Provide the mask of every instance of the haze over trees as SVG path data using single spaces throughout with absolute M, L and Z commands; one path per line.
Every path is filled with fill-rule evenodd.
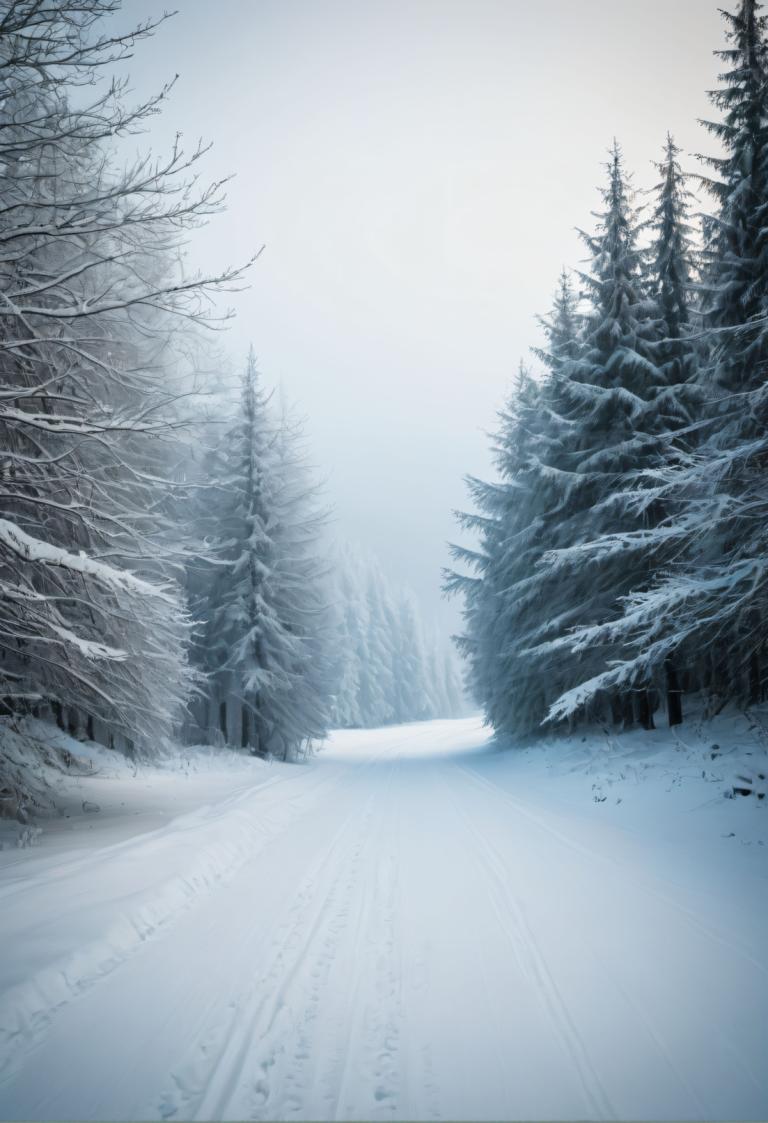
M 547 344 L 535 354 L 543 369 L 538 378 L 522 370 L 501 417 L 494 448 L 498 480 L 468 482 L 475 509 L 459 520 L 477 535 L 477 546 L 454 546 L 454 557 L 464 565 L 447 576 L 447 588 L 465 597 L 465 632 L 459 642 L 467 660 L 469 686 L 496 730 L 509 735 L 531 734 L 550 723 L 598 720 L 627 728 L 636 722 L 649 729 L 662 703 L 671 725 L 684 720 L 683 694 L 703 694 L 712 713 L 729 701 L 758 703 L 766 693 L 766 431 L 768 143 L 768 44 L 766 19 L 757 0 L 742 0 L 735 12 L 723 12 L 727 37 L 719 88 L 710 95 L 718 116 L 706 125 L 723 154 L 702 157 L 705 173 L 694 177 L 712 199 L 712 209 L 699 224 L 673 138 L 667 137 L 651 197 L 637 200 L 617 142 L 610 151 L 595 229 L 582 235 L 589 257 L 576 276 L 562 275 L 551 314 L 543 320 Z
M 0 389 L 0 661 L 2 714 L 53 716 L 64 729 L 131 751 L 151 752 L 180 735 L 210 737 L 287 758 L 326 733 L 338 702 L 339 638 L 323 536 L 324 508 L 303 448 L 301 425 L 273 405 L 250 356 L 238 398 L 227 389 L 226 362 L 203 340 L 204 328 L 219 324 L 212 297 L 242 284 L 247 264 L 208 275 L 191 272 L 184 261 L 189 235 L 224 207 L 223 185 L 200 178 L 205 147 L 137 156 L 126 163 L 118 154 L 163 106 L 169 87 L 136 106 L 129 103 L 126 81 L 101 80 L 164 21 L 149 21 L 122 35 L 110 31 L 119 0 L 59 0 L 49 5 L 10 0 L 0 5 L 0 339 L 2 374 Z M 419 663 L 403 636 L 417 637 L 416 623 L 399 607 L 398 659 Z M 406 697 L 403 682 L 391 713 L 434 712 L 434 699 Z
M 436 636 L 428 634 L 420 618 L 413 596 L 406 590 L 398 589 L 387 579 L 374 559 L 367 558 L 359 551 L 348 548 L 337 553 L 333 562 L 334 586 L 332 595 L 336 616 L 339 679 L 332 714 L 332 724 L 341 728 L 366 727 L 458 716 L 464 708 L 464 698 L 451 649 L 442 649 Z
M 199 178 L 205 147 L 121 160 L 117 153 L 163 106 L 169 88 L 131 107 L 125 83 L 100 81 L 166 18 L 117 35 L 108 31 L 119 0 L 60 0 L 50 5 L 8 0 L 0 8 L 0 260 L 2 379 L 0 386 L 0 694 L 4 716 L 45 715 L 72 732 L 134 753 L 182 739 L 234 745 L 254 753 L 292 760 L 334 726 L 361 727 L 456 715 L 463 705 L 453 657 L 423 625 L 415 600 L 353 551 L 331 551 L 327 504 L 307 451 L 303 425 L 264 382 L 252 350 L 233 389 L 228 363 L 203 337 L 218 323 L 213 298 L 244 283 L 247 264 L 208 274 L 190 273 L 185 256 L 190 234 L 223 208 L 223 185 Z M 636 192 L 617 141 L 609 151 L 593 225 L 582 233 L 587 258 L 576 273 L 562 272 L 530 369 L 522 365 L 494 438 L 497 481 L 469 480 L 473 509 L 459 518 L 474 540 L 453 549 L 458 565 L 447 586 L 464 597 L 466 631 L 459 641 L 471 690 L 495 729 L 515 737 L 554 723 L 596 720 L 651 729 L 662 706 L 672 725 L 683 721 L 685 694 L 704 695 L 711 713 L 731 700 L 755 704 L 766 691 L 766 430 L 768 142 L 768 32 L 760 3 L 743 0 L 725 19 L 727 40 L 709 131 L 720 154 L 703 158 L 704 174 L 691 180 L 672 136 L 663 140 L 651 192 Z M 712 200 L 702 221 L 693 185 Z

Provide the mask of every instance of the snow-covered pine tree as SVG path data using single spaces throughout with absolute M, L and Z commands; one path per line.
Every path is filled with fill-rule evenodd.
M 457 668 L 454 654 L 450 651 L 445 651 L 442 662 L 442 675 L 440 676 L 441 696 L 444 700 L 436 710 L 437 715 L 449 718 L 455 718 L 460 716 L 464 709 L 464 693 Z
M 361 708 L 366 717 L 366 724 L 374 727 L 389 724 L 395 720 L 395 686 L 393 669 L 395 658 L 394 611 L 386 584 L 377 565 L 370 563 L 368 571 L 365 595 L 367 630 L 365 649 L 365 661 L 361 668 Z
M 348 549 L 337 553 L 332 566 L 333 605 L 336 622 L 336 653 L 338 673 L 331 721 L 336 728 L 362 728 L 367 724 L 362 708 L 361 699 L 362 668 L 366 657 L 367 615 L 363 592 L 359 583 L 361 571 Z
M 652 241 L 649 254 L 651 290 L 659 318 L 655 348 L 656 362 L 664 372 L 664 384 L 660 390 L 661 401 L 673 397 L 672 412 L 684 426 L 690 422 L 695 408 L 691 403 L 695 390 L 694 380 L 701 362 L 701 346 L 698 342 L 699 310 L 694 298 L 694 284 L 698 275 L 701 252 L 692 218 L 694 198 L 687 186 L 687 178 L 679 163 L 680 149 L 668 133 L 662 160 L 656 165 L 660 178 L 654 190 L 654 203 L 651 223 Z
M 232 427 L 224 432 L 221 446 L 212 461 L 207 525 L 211 527 L 209 583 L 203 582 L 198 605 L 206 626 L 194 651 L 201 657 L 208 681 L 209 719 L 225 742 L 239 744 L 257 754 L 286 756 L 296 746 L 287 735 L 287 718 L 280 705 L 294 685 L 291 668 L 302 656 L 302 642 L 283 617 L 285 606 L 279 575 L 281 560 L 277 537 L 282 483 L 278 470 L 280 433 L 269 407 L 270 397 L 262 388 L 252 347 L 243 373 L 239 411 Z
M 442 661 L 428 651 L 414 597 L 406 590 L 397 589 L 387 579 L 375 559 L 347 546 L 336 551 L 334 570 L 336 630 L 341 648 L 337 660 L 340 671 L 332 720 L 337 727 L 373 727 L 394 722 L 418 721 L 437 716 L 448 716 L 442 681 Z
M 438 718 L 455 718 L 463 711 L 464 694 L 456 665 L 455 644 L 451 641 L 441 643 L 436 628 L 431 628 L 425 634 L 425 682 L 429 700 L 429 715 Z
M 414 605 L 411 597 L 404 593 L 399 599 L 395 624 L 393 672 L 394 721 L 401 722 L 425 720 L 435 715 L 430 698 L 426 679 L 427 659 Z
M 704 182 L 719 206 L 708 225 L 701 299 L 709 354 L 699 380 L 708 404 L 701 446 L 659 474 L 658 495 L 669 509 L 668 527 L 677 542 L 679 560 L 649 588 L 630 595 L 621 620 L 592 635 L 597 643 L 616 634 L 623 642 L 623 658 L 598 679 L 581 686 L 580 697 L 601 688 L 630 684 L 686 650 L 707 651 L 710 664 L 706 687 L 721 702 L 731 697 L 755 701 L 763 695 L 768 545 L 765 528 L 768 524 L 766 379 L 768 351 L 768 67 L 767 21 L 757 0 L 743 0 L 735 13 L 725 12 L 728 47 L 719 53 L 727 67 L 711 99 L 724 116 L 706 126 L 723 145 L 724 155 L 707 159 L 712 174 Z M 579 697 L 567 696 L 559 701 L 556 712 L 561 715 L 578 703 Z
M 203 668 L 208 677 L 212 714 L 224 742 L 233 743 L 237 734 L 243 746 L 267 754 L 272 732 L 261 716 L 261 691 L 287 690 L 290 685 L 282 669 L 284 646 L 292 643 L 275 612 L 274 573 L 276 562 L 274 531 L 275 480 L 268 467 L 276 437 L 275 427 L 268 413 L 268 395 L 261 387 L 252 348 L 243 374 L 239 412 L 232 428 L 222 435 L 222 442 L 213 463 L 211 502 L 215 503 L 210 540 L 212 560 L 210 585 L 202 597 L 207 604 L 205 636 L 199 648 L 204 660 Z
M 324 545 L 324 534 L 328 513 L 322 502 L 322 493 L 308 462 L 302 425 L 289 408 L 283 403 L 271 470 L 276 475 L 274 540 L 276 545 L 275 600 L 276 614 L 295 643 L 286 653 L 285 670 L 292 684 L 288 693 L 270 692 L 264 700 L 273 727 L 280 732 L 279 755 L 284 759 L 294 756 L 302 747 L 325 737 L 330 727 L 334 696 L 341 670 L 331 607 L 329 584 L 329 560 Z
M 645 467 L 641 464 L 632 471 L 626 471 L 618 478 L 611 509 L 618 514 L 617 526 L 605 525 L 603 537 L 582 546 L 582 556 L 605 557 L 615 552 L 630 579 L 622 595 L 629 596 L 648 586 L 679 555 L 681 530 L 675 506 L 665 497 L 664 472 L 681 463 L 697 442 L 701 394 L 696 378 L 704 350 L 694 329 L 693 283 L 697 254 L 690 217 L 691 197 L 678 161 L 679 150 L 668 135 L 662 160 L 657 166 L 662 177 L 656 187 L 652 219 L 649 224 L 653 236 L 648 255 L 648 288 L 654 320 L 645 330 L 650 353 L 664 377 L 650 397 L 654 424 L 660 439 Z M 670 655 L 662 666 L 648 665 L 637 679 L 626 680 L 642 699 L 643 683 L 655 683 L 665 690 L 670 724 L 682 721 L 680 658 Z M 570 639 L 577 649 L 591 648 L 598 654 L 627 640 L 622 625 L 623 615 L 613 615 L 599 624 L 576 627 Z M 566 696 L 570 703 L 588 704 L 609 681 L 603 668 L 591 679 L 592 687 L 583 682 Z M 570 714 L 574 710 L 559 703 L 553 713 Z
M 509 732 L 520 729 L 530 712 L 542 709 L 542 682 L 531 671 L 532 661 L 519 658 L 520 619 L 529 607 L 537 612 L 535 601 L 528 598 L 525 586 L 538 560 L 536 499 L 529 474 L 531 459 L 539 449 L 542 391 L 521 364 L 507 407 L 499 413 L 499 427 L 494 437 L 494 459 L 499 481 L 488 483 L 472 477 L 466 480 L 476 511 L 456 514 L 461 527 L 478 536 L 475 546 L 451 545 L 451 556 L 466 568 L 446 572 L 445 592 L 463 595 L 465 631 L 456 642 L 467 663 L 467 690 L 497 730 Z
M 321 545 L 325 515 L 303 451 L 303 430 L 284 407 L 280 419 L 274 416 L 268 393 L 262 388 L 252 347 L 244 371 L 239 411 L 212 460 L 200 526 L 208 540 L 209 558 L 196 563 L 194 611 L 201 625 L 193 652 L 208 682 L 208 717 L 200 724 L 218 728 L 218 737 L 257 753 L 292 760 L 311 742 L 327 734 L 337 675 L 335 644 L 327 592 L 327 566 Z
M 557 670 L 570 682 L 564 690 L 572 697 L 577 684 L 600 673 L 615 654 L 607 641 L 599 647 L 589 642 L 590 628 L 621 615 L 621 599 L 648 579 L 649 559 L 646 553 L 627 550 L 625 535 L 649 522 L 651 506 L 644 498 L 633 507 L 622 491 L 642 474 L 664 462 L 670 427 L 680 425 L 677 396 L 669 393 L 669 367 L 659 363 L 659 318 L 639 241 L 640 223 L 617 143 L 613 146 L 596 235 L 583 235 L 592 256 L 591 271 L 582 274 L 589 302 L 576 358 L 568 363 L 557 383 L 557 392 L 573 405 L 563 415 L 569 424 L 559 428 L 563 439 L 555 466 L 573 473 L 565 501 L 558 510 L 557 544 L 544 555 L 541 571 L 551 595 L 547 597 L 548 609 L 554 620 L 526 639 L 534 659 L 555 657 Z M 637 720 L 646 727 L 652 724 L 651 677 L 633 682 L 633 690 L 606 695 L 614 720 L 626 726 Z M 595 550 L 594 538 L 611 535 Z
M 595 690 L 582 696 L 577 691 L 586 678 L 598 682 L 619 641 L 601 630 L 602 644 L 592 641 L 596 631 L 622 615 L 622 599 L 651 579 L 663 541 L 648 534 L 664 515 L 645 476 L 667 464 L 674 435 L 690 420 L 680 382 L 692 370 L 681 285 L 687 276 L 685 198 L 673 148 L 668 148 L 665 181 L 653 222 L 657 225 L 656 256 L 665 285 L 654 284 L 639 239 L 641 226 L 617 144 L 613 146 L 596 235 L 583 235 L 591 254 L 591 270 L 581 275 L 586 287 L 587 308 L 580 314 L 564 277 L 551 318 L 543 321 L 548 346 L 536 352 L 549 369 L 531 410 L 521 394 L 501 442 L 500 485 L 474 485 L 480 516 L 465 516 L 463 524 L 480 532 L 481 548 L 455 554 L 476 570 L 474 576 L 449 579 L 449 586 L 465 592 L 468 631 L 461 644 L 470 661 L 470 685 L 495 729 L 514 736 L 535 731 L 562 694 L 575 702 L 561 717 L 590 703 L 597 714 L 609 703 L 613 720 L 627 725 L 638 719 L 646 728 L 653 723 L 652 673 L 632 680 L 631 691 Z M 680 337 L 672 342 L 668 329 Z

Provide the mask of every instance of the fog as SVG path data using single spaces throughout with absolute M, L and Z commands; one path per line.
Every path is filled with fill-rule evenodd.
M 150 136 L 136 141 L 161 150 L 179 130 L 190 148 L 201 137 L 215 143 L 205 165 L 211 179 L 231 174 L 227 208 L 190 245 L 190 261 L 205 267 L 239 262 L 264 245 L 247 290 L 229 299 L 237 315 L 223 344 L 239 365 L 252 341 L 266 380 L 280 384 L 306 415 L 314 457 L 327 482 L 338 534 L 374 551 L 391 575 L 416 589 L 427 615 L 453 628 L 457 609 L 440 601 L 440 568 L 448 562 L 446 542 L 457 535 L 451 509 L 464 505 L 463 475 L 489 473 L 488 435 L 519 361 L 539 339 L 535 314 L 547 311 L 558 271 L 584 257 L 575 227 L 590 227 L 607 146 L 617 136 L 639 187 L 650 186 L 667 129 L 688 154 L 713 148 L 696 119 L 710 114 L 707 97 L 719 67 L 711 52 L 723 42 L 720 17 L 711 0 L 561 0 L 534 4 L 509 0 L 296 0 L 179 0 L 177 14 L 137 50 L 129 69 L 137 96 L 180 76 Z M 119 17 L 121 24 L 158 13 L 150 3 L 130 0 Z

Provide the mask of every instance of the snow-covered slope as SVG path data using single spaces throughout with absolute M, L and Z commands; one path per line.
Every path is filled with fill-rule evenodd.
M 719 726 L 621 738 L 581 737 L 503 754 L 494 751 L 478 721 L 440 722 L 334 735 L 321 754 L 305 766 L 268 765 L 233 755 L 220 763 L 194 752 L 182 766 L 105 774 L 101 756 L 92 775 L 67 781 L 61 797 L 71 818 L 49 823 L 34 848 L 0 852 L 0 1115 L 5 1118 L 264 1118 L 268 1119 L 763 1118 L 768 1115 L 768 976 L 766 951 L 768 839 L 763 739 L 746 722 L 722 719 Z

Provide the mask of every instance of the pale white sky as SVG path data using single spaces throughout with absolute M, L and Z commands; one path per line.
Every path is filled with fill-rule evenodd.
M 711 52 L 723 42 L 721 20 L 713 0 L 266 0 L 176 0 L 178 15 L 138 51 L 129 68 L 136 91 L 146 92 L 177 72 L 180 81 L 147 141 L 161 148 L 178 129 L 190 147 L 200 137 L 215 141 L 206 167 L 211 178 L 235 172 L 227 208 L 196 241 L 195 258 L 204 266 L 237 262 L 265 243 L 248 291 L 230 301 L 239 314 L 225 345 L 239 363 L 252 340 L 266 380 L 281 383 L 307 416 L 315 460 L 328 479 L 340 534 L 375 551 L 390 574 L 416 588 L 427 614 L 452 628 L 456 610 L 439 602 L 440 567 L 447 562 L 446 540 L 457 537 L 450 510 L 465 503 L 462 475 L 489 473 L 487 431 L 519 362 L 539 337 L 534 315 L 547 311 L 560 268 L 584 257 L 574 227 L 590 227 L 606 148 L 618 136 L 639 186 L 648 186 L 668 128 L 687 153 L 713 149 L 695 118 L 711 114 L 704 90 L 713 86 L 718 66 Z M 120 22 L 158 13 L 152 0 L 128 0 Z

